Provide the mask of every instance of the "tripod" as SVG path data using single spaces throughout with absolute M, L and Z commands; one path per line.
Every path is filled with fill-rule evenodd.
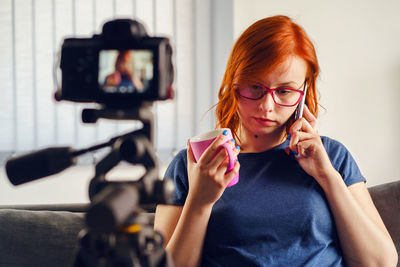
M 168 180 L 158 180 L 158 165 L 152 143 L 153 138 L 152 131 L 153 116 L 148 106 L 128 111 L 123 116 L 124 118 L 137 119 L 143 123 L 143 128 L 111 139 L 108 143 L 96 146 L 100 147 L 111 146 L 111 151 L 100 161 L 95 165 L 95 175 L 90 182 L 89 193 L 91 205 L 86 214 L 86 227 L 80 234 L 80 248 L 75 261 L 75 266 L 142 266 L 149 267 L 172 266 L 171 262 L 167 256 L 163 247 L 163 236 L 152 229 L 152 222 L 143 212 L 143 208 L 150 205 L 170 203 L 174 189 L 173 181 Z M 142 164 L 146 170 L 145 174 L 137 181 L 106 181 L 106 173 L 122 161 L 126 161 L 132 164 Z M 95 122 L 98 117 L 113 116 L 121 111 L 99 110 L 84 110 L 82 114 L 83 120 Z

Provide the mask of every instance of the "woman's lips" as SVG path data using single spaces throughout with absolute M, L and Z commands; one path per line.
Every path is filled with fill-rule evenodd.
M 275 125 L 276 123 L 276 121 L 264 118 L 260 118 L 254 117 L 254 118 L 257 122 L 258 123 L 262 125 L 267 126 Z

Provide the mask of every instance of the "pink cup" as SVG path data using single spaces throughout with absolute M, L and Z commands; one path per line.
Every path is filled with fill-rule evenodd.
M 207 148 L 223 131 L 227 130 L 228 134 L 225 137 L 226 142 L 221 146 L 221 150 L 223 148 L 227 151 L 229 158 L 229 162 L 227 172 L 231 171 L 234 167 L 235 162 L 237 158 L 234 154 L 231 145 L 227 143 L 233 138 L 230 128 L 221 128 L 212 131 L 201 134 L 197 136 L 193 137 L 189 140 L 193 153 L 196 163 L 198 161 L 203 153 Z M 228 187 L 235 185 L 239 180 L 239 172 L 227 186 Z

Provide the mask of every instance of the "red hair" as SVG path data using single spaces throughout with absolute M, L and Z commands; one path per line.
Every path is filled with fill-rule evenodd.
M 238 97 L 235 91 L 238 85 L 244 82 L 252 80 L 259 80 L 272 70 L 291 56 L 297 56 L 301 58 L 306 62 L 307 68 L 306 78 L 308 87 L 306 98 L 306 103 L 310 111 L 316 116 L 318 115 L 318 101 L 315 83 L 319 73 L 319 67 L 314 46 L 305 32 L 302 27 L 292 21 L 289 17 L 283 16 L 274 16 L 257 21 L 251 25 L 237 40 L 231 52 L 221 86 L 218 94 L 219 100 L 216 106 L 216 111 L 217 127 L 225 128 L 230 128 L 234 137 L 238 139 L 237 131 L 239 126 L 239 117 L 237 113 L 238 103 Z M 294 121 L 294 115 L 288 122 L 286 126 L 286 132 Z

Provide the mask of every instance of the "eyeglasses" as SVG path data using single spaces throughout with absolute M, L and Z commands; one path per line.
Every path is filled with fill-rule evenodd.
M 240 96 L 252 100 L 258 100 L 264 97 L 267 93 L 271 93 L 274 103 L 281 106 L 289 107 L 297 105 L 301 99 L 304 94 L 304 91 L 306 87 L 306 80 L 303 85 L 303 90 L 298 89 L 286 88 L 279 88 L 271 89 L 261 84 L 247 85 L 238 88 L 237 91 Z

